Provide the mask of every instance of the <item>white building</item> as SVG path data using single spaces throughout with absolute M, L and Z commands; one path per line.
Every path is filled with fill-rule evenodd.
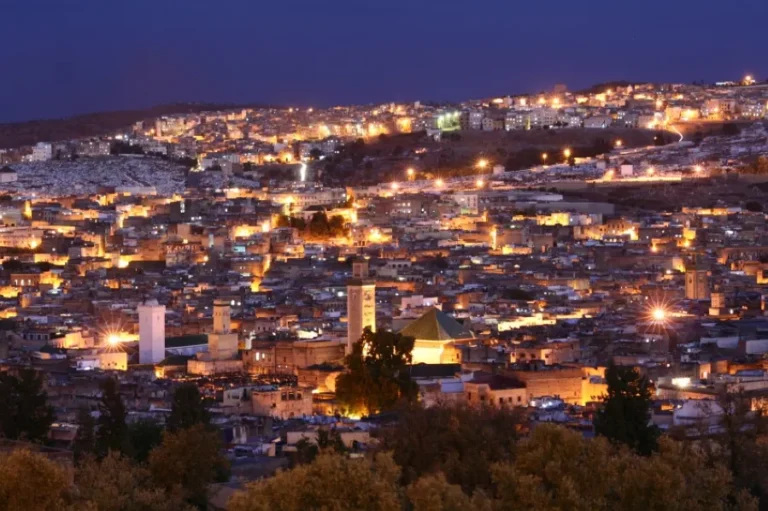
M 156 364 L 162 361 L 165 357 L 165 306 L 159 305 L 156 300 L 151 299 L 138 306 L 139 322 L 139 360 L 140 364 Z
M 33 147 L 32 152 L 27 158 L 30 162 L 37 162 L 48 161 L 52 159 L 52 152 L 53 148 L 51 143 L 43 142 L 39 142 Z
M 600 115 L 587 118 L 584 122 L 584 128 L 606 128 L 611 126 L 613 120 L 610 116 L 604 115 Z
M 7 166 L 0 168 L 0 183 L 8 183 L 17 181 L 18 177 L 16 171 Z

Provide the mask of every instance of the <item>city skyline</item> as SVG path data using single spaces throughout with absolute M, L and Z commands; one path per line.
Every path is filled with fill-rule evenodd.
M 442 3 L 439 8 L 422 3 L 389 2 L 386 6 L 364 7 L 345 1 L 322 5 L 301 1 L 262 6 L 234 1 L 227 10 L 196 2 L 185 4 L 184 11 L 139 1 L 129 10 L 110 5 L 75 3 L 63 5 L 45 0 L 0 6 L 4 19 L 15 20 L 0 35 L 0 53 L 11 71 L 0 84 L 0 97 L 4 98 L 0 122 L 62 117 L 84 113 L 137 108 L 175 102 L 259 103 L 310 106 L 422 100 L 451 101 L 505 94 L 536 92 L 564 82 L 571 90 L 610 80 L 673 82 L 736 80 L 748 73 L 762 79 L 768 72 L 761 63 L 759 34 L 740 23 L 722 24 L 713 3 L 685 1 L 664 7 L 664 11 L 621 6 L 598 0 L 587 10 L 560 0 L 542 5 L 511 6 L 498 2 L 485 2 L 468 9 L 456 3 Z M 731 11 L 734 19 L 762 19 L 768 12 L 765 2 L 745 1 Z M 702 27 L 717 27 L 717 37 L 703 37 Z

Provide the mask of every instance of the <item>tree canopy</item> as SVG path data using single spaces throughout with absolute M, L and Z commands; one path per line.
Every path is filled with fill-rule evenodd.
M 647 455 L 656 450 L 659 433 L 658 428 L 650 424 L 650 410 L 652 391 L 649 381 L 638 373 L 634 368 L 615 365 L 611 365 L 607 368 L 605 376 L 608 388 L 608 393 L 595 417 L 595 432 L 599 435 L 603 436 L 612 441 L 624 444 L 641 454 Z
M 229 464 L 220 452 L 221 446 L 217 432 L 210 431 L 202 423 L 174 432 L 165 432 L 161 445 L 152 451 L 149 458 L 149 468 L 153 481 L 169 493 L 180 489 L 185 500 L 192 505 L 204 508 L 208 497 L 208 486 L 215 481 L 226 481 L 229 477 Z
M 310 509 L 345 510 L 398 511 L 402 510 L 398 490 L 399 469 L 390 456 L 381 453 L 371 459 L 353 460 L 337 454 L 323 453 L 312 464 L 299 466 L 292 470 L 279 473 L 273 478 L 250 484 L 245 491 L 234 496 L 228 506 L 229 511 L 302 511 Z
M 96 422 L 97 427 L 96 434 L 96 444 L 97 452 L 104 457 L 109 451 L 126 452 L 128 448 L 128 430 L 126 422 L 126 409 L 119 392 L 119 383 L 116 378 L 110 377 L 103 381 L 101 388 L 102 395 L 99 405 L 99 416 Z
M 648 510 L 691 511 L 702 510 L 757 511 L 756 501 L 744 492 L 736 489 L 728 470 L 721 465 L 708 463 L 701 452 L 666 438 L 660 442 L 659 451 L 649 456 L 640 456 L 624 446 L 612 444 L 602 438 L 587 439 L 581 434 L 559 426 L 541 425 L 527 439 L 520 442 L 513 459 L 492 464 L 492 486 L 470 492 L 453 483 L 437 467 L 407 486 L 403 486 L 399 468 L 390 454 L 380 453 L 361 459 L 351 459 L 341 454 L 323 453 L 312 463 L 281 473 L 270 479 L 252 484 L 231 499 L 229 509 L 233 511 L 324 509 L 339 511 L 363 509 L 431 511 L 488 510 L 583 511 Z
M 415 339 L 388 331 L 373 332 L 367 327 L 360 340 L 353 344 L 352 351 L 345 359 L 348 370 L 337 377 L 336 394 L 338 402 L 351 414 L 370 414 L 393 409 L 400 401 L 413 401 L 417 395 L 417 387 L 408 374 L 408 367 L 412 359 L 411 355 Z
M 207 426 L 209 424 L 210 416 L 200 393 L 198 386 L 194 383 L 186 383 L 178 387 L 174 390 L 171 412 L 167 422 L 167 429 L 172 432 L 191 427 L 200 424 Z
M 32 368 L 22 368 L 17 376 L 7 373 L 0 373 L 0 430 L 5 438 L 35 442 L 43 442 L 47 440 L 49 429 L 54 419 L 53 409 L 47 402 L 47 393 L 44 389 L 41 375 Z

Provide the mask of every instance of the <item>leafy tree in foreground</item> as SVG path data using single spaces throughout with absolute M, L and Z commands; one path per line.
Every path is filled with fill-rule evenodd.
M 222 482 L 229 479 L 229 464 L 220 451 L 221 447 L 217 432 L 209 431 L 202 423 L 176 432 L 166 432 L 161 445 L 152 451 L 149 458 L 149 467 L 153 482 L 171 493 L 180 488 L 184 499 L 190 504 L 204 509 L 207 504 L 209 485 L 214 482 Z
M 44 389 L 41 375 L 32 368 L 22 368 L 19 373 L 18 377 L 5 373 L 0 373 L 0 429 L 4 437 L 16 440 L 23 440 L 31 442 L 43 442 L 47 439 L 48 431 L 54 419 L 52 407 L 47 403 L 47 393 Z
M 381 453 L 373 459 L 353 460 L 337 454 L 323 453 L 312 464 L 300 466 L 290 471 L 282 472 L 271 478 L 248 485 L 245 491 L 235 494 L 228 504 L 228 511 L 302 511 L 310 509 L 345 510 L 398 511 L 402 509 L 398 484 L 399 470 L 390 456 Z
M 148 461 L 150 453 L 154 448 L 161 444 L 164 427 L 154 420 L 149 419 L 147 420 L 141 420 L 133 423 L 128 426 L 128 441 L 130 449 L 129 453 L 134 460 L 140 463 Z
M 177 387 L 173 395 L 172 408 L 167 424 L 168 431 L 173 432 L 200 424 L 207 426 L 211 420 L 197 385 L 193 383 L 187 383 Z
M 401 413 L 397 424 L 382 431 L 380 450 L 392 452 L 395 461 L 402 467 L 404 484 L 411 484 L 420 477 L 440 470 L 450 484 L 458 485 L 469 493 L 478 488 L 489 490 L 492 484 L 492 467 L 494 463 L 512 461 L 524 421 L 518 410 L 502 408 L 445 407 L 441 406 L 426 408 L 415 405 Z
M 76 482 L 79 500 L 82 505 L 90 505 L 99 511 L 181 511 L 194 509 L 183 503 L 180 491 L 166 492 L 154 486 L 148 469 L 137 465 L 131 460 L 113 451 L 101 460 L 90 457 L 81 464 L 76 473 Z
M 324 509 L 339 511 L 366 509 L 382 510 L 411 509 L 415 511 L 504 510 L 567 511 L 645 511 L 649 510 L 682 511 L 714 510 L 721 511 L 756 511 L 756 501 L 746 493 L 735 488 L 728 471 L 721 465 L 708 465 L 704 454 L 667 438 L 661 440 L 658 452 L 648 456 L 640 456 L 624 446 L 612 444 L 603 438 L 587 439 L 577 432 L 553 425 L 541 425 L 525 440 L 520 442 L 514 459 L 492 465 L 493 485 L 486 491 L 478 489 L 470 493 L 453 484 L 438 470 L 425 474 L 406 488 L 400 485 L 399 469 L 389 454 L 380 454 L 363 459 L 350 459 L 340 454 L 322 453 L 314 463 L 280 473 L 273 478 L 250 485 L 231 499 L 229 509 L 233 511 Z
M 494 505 L 499 509 L 534 509 L 542 511 L 563 511 L 614 510 L 639 511 L 652 509 L 676 511 L 717 510 L 756 510 L 756 502 L 744 492 L 734 489 L 729 471 L 721 465 L 708 465 L 704 456 L 698 451 L 666 438 L 660 442 L 658 452 L 648 456 L 641 456 L 620 445 L 612 445 L 603 438 L 587 439 L 580 434 L 558 426 L 542 425 L 535 429 L 529 439 L 521 443 L 514 463 L 496 465 L 494 469 L 495 494 Z
M 659 434 L 658 428 L 650 423 L 650 409 L 652 393 L 650 382 L 633 368 L 613 365 L 606 369 L 606 379 L 608 387 L 608 393 L 602 405 L 601 409 L 597 412 L 594 423 L 596 433 L 607 438 L 613 442 L 624 444 L 643 455 L 647 455 L 656 450 Z
M 337 378 L 336 387 L 336 395 L 340 404 L 352 413 L 370 414 L 393 409 L 400 401 L 412 401 L 416 398 L 418 389 L 408 374 L 408 366 L 411 362 L 414 339 L 387 331 L 373 332 L 367 327 L 360 340 L 353 344 L 352 353 L 346 357 L 345 362 L 348 370 Z
M 42 455 L 24 450 L 16 450 L 9 453 L 5 452 L 0 455 L 0 511 L 19 511 L 24 510 L 47 511 L 60 511 L 66 508 L 69 498 L 69 482 L 63 469 L 58 465 Z

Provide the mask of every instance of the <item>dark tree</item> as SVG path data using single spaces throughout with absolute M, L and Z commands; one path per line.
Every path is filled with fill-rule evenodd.
M 167 426 L 169 431 L 173 432 L 189 428 L 196 425 L 201 424 L 207 427 L 209 424 L 210 418 L 199 390 L 196 384 L 192 383 L 187 383 L 178 387 L 174 392 L 171 413 L 168 419 Z
M 604 400 L 601 409 L 597 412 L 594 423 L 596 433 L 607 438 L 613 442 L 625 444 L 640 454 L 649 455 L 657 449 L 659 431 L 656 426 L 650 424 L 650 410 L 652 391 L 648 379 L 642 376 L 632 367 L 612 365 L 606 369 L 606 379 L 608 387 L 608 393 Z
M 335 237 L 344 236 L 347 231 L 345 227 L 345 221 L 343 217 L 339 215 L 331 216 L 328 222 L 328 227 L 330 236 Z
M 745 208 L 747 211 L 754 212 L 761 212 L 764 210 L 763 206 L 760 202 L 754 201 L 749 201 L 745 204 Z
M 510 288 L 503 291 L 503 297 L 507 299 L 514 300 L 519 300 L 530 301 L 535 299 L 535 296 L 531 293 L 522 289 L 518 288 Z
M 441 254 L 438 254 L 433 260 L 433 262 L 438 269 L 443 270 L 448 269 L 450 266 L 449 262 L 446 257 Z
M 329 221 L 327 215 L 324 211 L 320 211 L 313 214 L 308 227 L 310 234 L 319 237 L 325 237 L 330 234 L 330 230 Z
M 384 452 L 391 452 L 396 462 L 402 469 L 402 482 L 409 485 L 421 477 L 440 469 L 450 483 L 459 485 L 469 493 L 478 488 L 491 489 L 493 468 L 496 463 L 511 462 L 514 458 L 518 439 L 521 435 L 525 417 L 515 409 L 489 407 L 475 408 L 467 406 L 438 406 L 427 408 L 415 405 L 401 411 L 398 421 L 392 426 L 383 429 L 379 449 Z
M 124 452 L 128 451 L 128 431 L 126 421 L 126 409 L 119 392 L 119 383 L 116 378 L 109 377 L 103 382 L 101 388 L 102 394 L 99 409 L 100 414 L 97 420 L 96 442 L 98 454 L 105 456 L 109 451 Z
M 323 156 L 323 151 L 318 148 L 314 148 L 310 150 L 309 155 L 312 160 L 316 160 L 321 159 L 319 158 Z
M 738 136 L 741 132 L 741 131 L 738 125 L 734 123 L 727 123 L 723 125 L 722 130 L 723 135 L 728 136 Z
M 214 482 L 226 482 L 229 478 L 229 463 L 221 453 L 221 444 L 218 433 L 199 424 L 173 433 L 165 433 L 161 445 L 152 451 L 148 464 L 154 483 L 169 492 L 180 489 L 187 502 L 201 509 L 206 509 L 208 498 L 208 486 Z
M 296 446 L 296 452 L 292 460 L 294 466 L 313 462 L 319 453 L 325 451 L 333 451 L 339 453 L 345 453 L 347 450 L 342 440 L 339 432 L 335 429 L 329 430 L 325 428 L 320 428 L 318 432 L 317 442 L 312 442 L 305 438 L 301 439 Z
M 43 379 L 38 372 L 30 368 L 24 368 L 19 371 L 18 377 L 5 373 L 0 373 L 0 429 L 5 438 L 41 443 L 46 441 L 49 429 L 54 419 L 52 407 L 48 403 L 48 397 L 43 385 Z
M 82 408 L 78 410 L 77 419 L 78 429 L 72 447 L 76 460 L 80 461 L 84 456 L 96 454 L 97 450 L 96 439 L 96 422 L 91 414 L 90 410 L 86 408 Z
M 150 452 L 161 443 L 164 429 L 162 425 L 151 419 L 136 421 L 128 426 L 128 436 L 131 456 L 138 462 L 143 463 L 149 459 Z
M 365 328 L 362 338 L 353 344 L 352 353 L 345 358 L 348 370 L 337 378 L 337 399 L 347 410 L 354 413 L 369 414 L 390 410 L 402 401 L 413 401 L 417 395 L 417 386 L 410 378 L 408 367 L 412 359 L 411 354 L 415 342 L 413 338 L 384 330 L 375 332 Z

